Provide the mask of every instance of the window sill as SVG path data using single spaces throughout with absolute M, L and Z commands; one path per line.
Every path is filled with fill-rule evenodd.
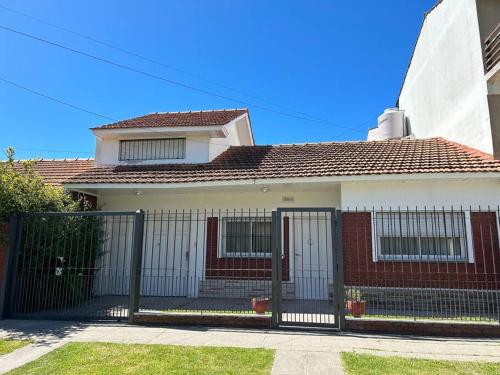
M 220 258 L 228 258 L 253 259 L 271 259 L 272 255 L 271 254 L 261 253 L 250 254 L 246 253 L 226 253 L 220 255 Z
M 388 257 L 377 257 L 373 262 L 402 262 L 425 263 L 469 263 L 470 260 L 463 258 L 440 257 L 430 258 L 410 258 Z

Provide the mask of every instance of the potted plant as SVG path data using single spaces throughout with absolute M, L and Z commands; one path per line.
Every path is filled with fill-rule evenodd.
M 363 296 L 361 290 L 357 289 L 349 289 L 346 291 L 347 297 L 347 307 L 346 305 L 347 310 L 351 312 L 354 318 L 359 318 L 366 313 L 366 301 L 363 300 Z
M 267 311 L 270 299 L 266 297 L 255 297 L 251 299 L 251 305 L 253 310 L 258 314 L 263 314 Z

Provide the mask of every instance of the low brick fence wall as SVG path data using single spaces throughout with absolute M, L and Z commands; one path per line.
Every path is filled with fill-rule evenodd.
M 270 329 L 272 324 L 271 320 L 271 316 L 261 316 L 257 315 L 253 316 L 247 315 L 215 315 L 207 314 L 203 315 L 199 314 L 169 314 L 147 313 L 134 313 L 133 324 L 146 325 L 195 325 L 212 326 L 229 327 L 252 328 Z
M 500 338 L 500 324 L 462 323 L 426 322 L 399 321 L 395 320 L 346 319 L 346 331 L 365 333 L 393 334 L 416 335 L 444 336 L 445 337 L 489 337 Z

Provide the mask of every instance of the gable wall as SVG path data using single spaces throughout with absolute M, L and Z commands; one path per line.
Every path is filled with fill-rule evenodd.
M 439 136 L 476 148 L 488 153 L 493 153 L 492 139 L 487 98 L 487 89 L 484 73 L 481 42 L 475 0 L 445 0 L 426 16 L 399 100 L 399 105 L 409 119 L 411 130 L 417 138 L 425 138 Z

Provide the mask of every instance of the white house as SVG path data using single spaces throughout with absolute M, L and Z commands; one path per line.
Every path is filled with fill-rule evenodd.
M 289 298 L 327 300 L 331 292 L 334 272 L 331 214 L 328 209 L 342 209 L 345 276 L 348 284 L 367 285 L 374 282 L 367 279 L 373 270 L 388 264 L 406 264 L 392 270 L 400 278 L 406 267 L 427 266 L 427 271 L 419 270 L 420 285 L 451 263 L 457 280 L 466 274 L 479 277 L 475 282 L 489 282 L 490 266 L 500 270 L 498 251 L 498 198 L 500 194 L 500 162 L 488 154 L 442 138 L 389 140 L 366 142 L 341 142 L 281 145 L 255 145 L 248 110 L 233 110 L 156 113 L 91 129 L 96 137 L 95 165 L 85 167 L 62 183 L 66 189 L 97 197 L 98 209 L 108 211 L 133 211 L 144 208 L 148 213 L 144 248 L 142 294 L 149 296 L 208 296 L 231 297 L 270 293 L 271 251 L 271 211 L 281 207 L 283 294 Z M 116 262 L 113 267 L 103 267 L 102 272 L 112 272 L 120 278 L 120 282 L 100 286 L 102 294 L 127 293 L 130 256 L 130 232 L 120 230 L 117 224 L 110 223 L 107 230 L 114 233 L 105 262 Z M 352 267 L 353 254 L 367 259 L 355 271 Z M 477 234 L 485 224 L 490 230 L 487 236 Z M 399 244 L 401 238 L 412 243 L 408 246 Z

